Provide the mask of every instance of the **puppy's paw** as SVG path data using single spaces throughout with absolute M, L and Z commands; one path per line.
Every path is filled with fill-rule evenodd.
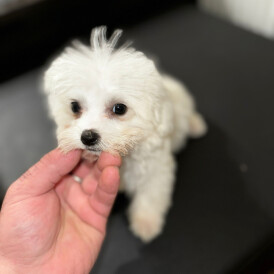
M 147 243 L 151 241 L 158 236 L 162 232 L 163 224 L 163 217 L 156 213 L 140 212 L 131 212 L 130 217 L 129 215 L 130 223 L 130 228 L 134 235 L 140 238 L 143 242 Z

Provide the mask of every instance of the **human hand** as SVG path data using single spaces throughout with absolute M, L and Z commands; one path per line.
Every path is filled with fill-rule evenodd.
M 88 273 L 94 264 L 99 252 L 105 235 L 107 219 L 118 191 L 119 183 L 119 168 L 122 159 L 103 152 L 97 162 L 90 164 L 81 160 L 81 150 L 73 150 L 64 156 L 58 148 L 45 155 L 42 159 L 11 185 L 6 194 L 2 207 L 0 217 L 0 273 Z M 81 184 L 75 181 L 71 173 L 83 179 Z

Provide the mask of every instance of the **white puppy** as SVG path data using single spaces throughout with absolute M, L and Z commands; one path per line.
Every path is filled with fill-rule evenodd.
M 196 111 L 193 100 L 181 83 L 170 77 L 159 73 L 152 60 L 148 59 L 144 54 L 131 47 L 126 46 L 114 49 L 122 31 L 117 29 L 110 39 L 106 40 L 106 27 L 100 27 L 93 30 L 91 36 L 91 46 L 86 46 L 78 42 L 74 42 L 73 46 L 66 48 L 62 54 L 54 60 L 45 74 L 44 83 L 45 90 L 48 96 L 51 113 L 57 125 L 57 136 L 59 145 L 65 152 L 77 148 L 84 149 L 84 157 L 93 160 L 103 151 L 118 153 L 123 156 L 123 165 L 121 169 L 121 188 L 132 200 L 128 211 L 131 231 L 145 242 L 152 240 L 162 231 L 166 214 L 170 206 L 174 182 L 175 164 L 172 153 L 178 151 L 183 145 L 188 137 L 198 137 L 206 133 L 206 126 L 201 116 Z

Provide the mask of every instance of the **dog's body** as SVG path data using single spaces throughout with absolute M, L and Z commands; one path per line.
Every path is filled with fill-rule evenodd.
M 48 94 L 51 113 L 57 124 L 57 136 L 60 147 L 65 151 L 77 148 L 85 149 L 83 156 L 91 161 L 103 151 L 107 151 L 124 156 L 121 172 L 121 185 L 120 190 L 125 192 L 132 199 L 129 210 L 129 218 L 131 230 L 144 241 L 150 241 L 162 232 L 165 216 L 171 204 L 171 197 L 174 183 L 175 163 L 172 153 L 178 151 L 185 143 L 187 137 L 198 137 L 204 134 L 206 130 L 206 126 L 202 118 L 196 111 L 194 102 L 184 86 L 173 78 L 159 73 L 155 67 L 154 63 L 141 53 L 129 47 L 113 49 L 122 32 L 116 31 L 108 42 L 105 36 L 105 28 L 97 28 L 93 30 L 91 41 L 91 48 L 78 43 L 72 48 L 67 48 L 65 52 L 53 62 L 45 75 L 45 89 Z

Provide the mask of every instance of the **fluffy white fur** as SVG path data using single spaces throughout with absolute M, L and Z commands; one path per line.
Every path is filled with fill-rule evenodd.
M 121 169 L 121 189 L 131 198 L 131 202 L 128 213 L 131 231 L 145 242 L 150 241 L 160 234 L 163 228 L 166 214 L 170 206 L 174 182 L 175 164 L 172 153 L 178 151 L 183 145 L 188 137 L 198 137 L 206 133 L 206 126 L 200 114 L 196 111 L 193 99 L 182 84 L 169 76 L 160 74 L 153 62 L 142 53 L 129 46 L 114 48 L 121 34 L 121 30 L 116 30 L 110 39 L 106 40 L 106 27 L 100 27 L 93 30 L 91 36 L 91 46 L 86 46 L 78 42 L 74 42 L 72 47 L 66 48 L 62 54 L 54 60 L 45 74 L 44 81 L 45 90 L 48 96 L 51 113 L 57 125 L 57 136 L 60 147 L 65 151 L 77 148 L 84 149 L 84 156 L 92 161 L 103 151 L 118 153 L 123 156 L 123 165 Z M 88 129 L 96 130 L 101 137 L 100 141 L 96 146 L 96 152 L 91 152 L 81 141 L 82 132 Z M 123 103 L 129 108 L 123 116 L 113 115 L 112 108 L 115 103 Z M 81 115 L 77 117 L 71 111 L 71 101 L 78 101 L 82 109 Z

